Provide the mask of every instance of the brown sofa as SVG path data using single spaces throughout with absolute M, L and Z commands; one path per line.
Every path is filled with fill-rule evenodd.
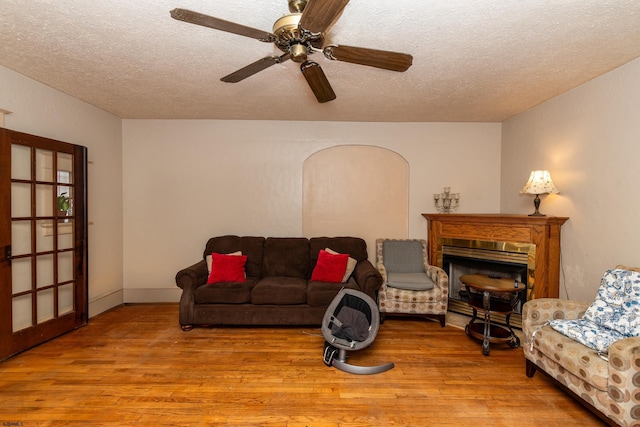
M 382 276 L 368 260 L 365 240 L 353 237 L 281 238 L 227 235 L 208 239 L 202 260 L 178 272 L 176 276 L 176 285 L 182 289 L 179 311 L 179 320 L 183 330 L 189 330 L 198 325 L 320 325 L 326 309 L 342 287 L 362 291 L 374 299 L 382 283 Z M 357 261 L 356 267 L 346 283 L 331 283 L 310 280 L 321 249 L 327 248 L 348 255 Z M 245 268 L 246 282 L 225 282 L 207 285 L 208 270 L 205 258 L 213 252 L 227 254 L 240 251 L 247 256 Z

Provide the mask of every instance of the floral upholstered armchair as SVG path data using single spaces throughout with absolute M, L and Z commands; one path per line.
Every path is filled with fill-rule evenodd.
M 376 239 L 376 245 L 377 261 L 376 266 L 383 278 L 383 283 L 379 290 L 378 299 L 381 321 L 388 315 L 409 315 L 433 318 L 439 321 L 442 327 L 446 326 L 446 316 L 448 304 L 448 276 L 442 268 L 428 264 L 426 240 L 421 239 Z
M 551 298 L 533 299 L 523 306 L 523 332 L 525 336 L 524 354 L 526 359 L 526 376 L 531 377 L 540 369 L 568 392 L 608 423 L 624 426 L 640 426 L 640 268 L 619 265 L 603 275 L 596 299 L 592 304 Z

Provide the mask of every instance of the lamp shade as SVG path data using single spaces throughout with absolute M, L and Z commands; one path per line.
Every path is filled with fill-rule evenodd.
M 524 187 L 520 191 L 520 193 L 537 194 L 535 195 L 543 194 L 554 193 L 559 193 L 559 191 L 555 186 L 551 178 L 549 171 L 545 170 L 535 170 L 532 171 L 528 181 Z

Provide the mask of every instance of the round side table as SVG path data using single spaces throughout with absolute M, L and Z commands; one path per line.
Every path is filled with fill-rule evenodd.
M 519 292 L 526 290 L 526 284 L 510 278 L 495 277 L 484 274 L 469 274 L 460 276 L 460 281 L 469 288 L 475 290 L 476 294 L 471 291 L 468 302 L 473 310 L 473 317 L 465 328 L 466 335 L 482 341 L 482 351 L 485 356 L 489 355 L 490 343 L 507 343 L 512 349 L 520 346 L 520 340 L 515 334 L 509 323 L 511 315 L 519 300 Z M 491 323 L 491 312 L 506 314 L 506 328 L 502 326 Z M 492 296 L 499 296 L 511 293 L 510 301 L 496 300 L 492 301 Z M 477 310 L 484 310 L 484 321 L 477 322 Z

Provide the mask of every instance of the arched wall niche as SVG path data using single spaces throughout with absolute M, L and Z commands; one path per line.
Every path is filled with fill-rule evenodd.
M 313 154 L 303 162 L 303 235 L 307 237 L 324 236 L 355 236 L 365 239 L 370 261 L 375 262 L 375 239 L 380 238 L 408 238 L 409 182 L 409 166 L 407 161 L 396 152 L 380 147 L 361 145 L 343 145 L 324 149 Z

